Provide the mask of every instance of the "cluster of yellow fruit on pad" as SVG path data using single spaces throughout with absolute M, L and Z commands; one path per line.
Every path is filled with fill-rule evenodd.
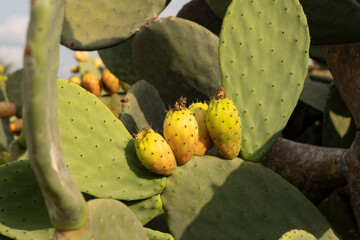
M 135 146 L 137 155 L 142 165 L 149 170 L 155 173 L 168 176 L 174 173 L 178 164 L 182 165 L 191 160 L 192 156 L 202 156 L 211 148 L 214 143 L 220 155 L 227 159 L 231 159 L 237 157 L 240 151 L 241 145 L 241 122 L 239 114 L 235 106 L 232 102 L 230 98 L 226 97 L 223 87 L 220 87 L 214 98 L 210 102 L 208 106 L 206 103 L 194 103 L 188 108 L 186 108 L 186 98 L 181 98 L 175 103 L 175 107 L 167 112 L 163 126 L 164 137 L 149 128 L 141 130 L 135 137 Z

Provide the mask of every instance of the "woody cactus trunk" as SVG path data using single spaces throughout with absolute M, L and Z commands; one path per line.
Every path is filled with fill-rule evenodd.
M 5 146 L 13 160 L 0 166 L 0 239 L 84 239 L 323 239 L 358 239 L 360 226 L 360 82 L 360 2 L 351 0 L 335 1 L 325 0 L 235 0 L 231 1 L 193 0 L 186 4 L 177 17 L 158 17 L 170 1 L 164 0 L 125 0 L 98 1 L 64 0 L 31 0 L 31 16 L 24 53 L 24 69 L 11 76 L 6 91 L 9 99 L 23 99 L 16 104 L 19 117 L 23 111 L 26 146 L 20 136 Z M 241 138 L 241 152 L 232 159 L 224 159 L 214 147 L 201 156 L 194 156 L 166 176 L 150 172 L 142 166 L 136 154 L 134 136 L 144 128 L 163 134 L 163 127 L 173 123 L 165 121 L 166 109 L 181 97 L 187 98 L 188 103 L 209 101 L 221 85 L 225 90 L 231 112 L 239 115 L 242 124 L 235 131 L 224 115 L 214 126 L 219 136 L 228 128 Z M 102 101 L 108 97 L 103 91 L 99 98 L 78 85 L 57 77 L 60 44 L 73 50 L 91 51 L 98 50 L 106 68 L 120 80 L 132 85 L 126 94 L 116 92 L 121 117 L 114 115 Z M 331 78 L 316 75 L 308 69 L 309 57 L 316 59 L 321 67 L 329 67 Z M 163 157 L 153 149 L 145 154 Z M 188 123 L 174 137 L 185 133 Z M 21 97 L 16 89 L 22 83 Z M 182 145 L 191 144 L 183 138 Z M 1 139 L 2 144 L 11 140 Z

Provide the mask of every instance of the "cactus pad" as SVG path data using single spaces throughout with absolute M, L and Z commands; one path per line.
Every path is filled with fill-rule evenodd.
M 147 199 L 134 201 L 124 202 L 134 213 L 141 223 L 144 225 L 150 221 L 159 214 L 162 210 L 163 205 L 161 200 L 160 195 L 156 195 L 152 197 Z
M 166 5 L 166 0 L 135 0 L 130 2 L 126 0 L 115 0 L 102 2 L 94 0 L 89 1 L 75 0 L 66 0 L 65 16 L 61 38 L 61 43 L 68 48 L 76 50 L 93 50 L 101 49 L 115 45 L 129 38 L 141 25 L 145 23 L 145 19 L 160 13 Z
M 206 1 L 209 6 L 220 18 L 224 18 L 226 11 L 228 7 L 231 2 L 231 0 L 224 0 L 218 1 L 220 0 L 206 0 Z
M 169 228 L 175 239 L 267 239 L 271 240 L 280 238 L 287 231 L 298 228 L 311 232 L 314 236 L 319 237 L 331 227 L 316 208 L 294 187 L 274 172 L 258 164 L 236 158 L 232 160 L 225 160 L 210 156 L 202 157 L 194 157 L 188 164 L 178 167 L 177 171 L 167 179 L 167 187 L 161 195 L 168 221 Z
M 118 78 L 122 81 L 131 84 L 135 84 L 138 79 L 132 61 L 131 57 L 132 53 L 132 44 L 133 38 L 129 38 L 129 39 L 111 48 L 100 50 L 98 52 L 106 67 Z
M 135 135 L 138 131 L 144 128 L 150 128 L 154 129 L 158 133 L 162 134 L 163 128 L 163 122 L 166 114 L 166 110 L 157 90 L 150 84 L 143 80 L 139 80 L 136 84 L 132 85 L 128 92 L 123 101 L 122 108 L 122 112 L 120 116 L 120 119 L 125 126 L 129 132 Z
M 23 116 L 22 115 L 22 101 L 21 90 L 21 86 L 23 71 L 24 70 L 20 69 L 11 74 L 6 82 L 6 94 L 10 102 L 14 103 L 16 107 L 16 115 L 19 117 Z
M 50 221 L 48 215 L 44 200 L 39 188 L 32 170 L 28 161 L 24 160 L 18 160 L 0 166 L 0 188 L 2 189 L 0 195 L 0 234 L 21 240 L 29 240 L 33 239 L 40 240 L 47 240 L 51 239 L 53 233 L 53 229 Z
M 133 62 L 139 79 L 143 79 L 149 82 L 157 89 L 165 104 L 166 105 L 173 105 L 180 96 L 187 97 L 189 101 L 204 100 L 215 93 L 220 84 L 220 73 L 218 63 L 218 37 L 205 28 L 193 22 L 184 19 L 171 17 L 173 18 L 160 18 L 147 22 L 135 36 L 133 42 Z
M 89 221 L 85 226 L 78 230 L 61 232 L 62 231 L 55 231 L 54 240 L 65 240 L 69 239 L 86 240 L 92 239 L 125 240 L 133 239 L 148 240 L 147 235 L 140 222 L 128 207 L 119 201 L 111 199 L 96 199 L 88 201 L 89 215 Z
M 222 30 L 220 37 L 219 56 L 222 75 L 222 83 L 227 93 L 239 110 L 243 126 L 241 157 L 246 160 L 258 161 L 271 147 L 285 126 L 297 102 L 303 86 L 308 66 L 308 55 L 310 39 L 306 19 L 299 2 L 294 0 L 289 1 L 285 0 L 270 1 L 234 0 L 229 7 L 223 21 Z
M 144 228 L 149 238 L 149 240 L 174 240 L 174 237 L 173 239 L 172 235 L 158 231 L 147 228 Z
M 318 240 L 312 234 L 307 232 L 303 230 L 295 230 L 295 229 L 287 232 L 282 236 L 281 237 L 279 240 Z
M 98 197 L 117 198 L 123 200 L 133 200 L 144 199 L 161 193 L 165 186 L 165 179 L 149 172 L 141 166 L 137 158 L 134 147 L 134 141 L 123 125 L 106 106 L 102 104 L 100 100 L 79 86 L 64 80 L 58 79 L 58 114 L 61 142 L 67 164 L 71 174 L 75 182 L 81 191 Z

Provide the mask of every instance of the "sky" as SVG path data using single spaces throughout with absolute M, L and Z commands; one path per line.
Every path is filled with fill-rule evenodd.
M 15 71 L 23 66 L 23 51 L 29 19 L 30 9 L 30 0 L 13 0 L 9 1 L 4 1 L 1 3 L 0 14 L 0 63 L 11 64 L 10 73 Z M 68 79 L 71 75 L 70 68 L 77 65 L 77 62 L 74 58 L 74 52 L 62 46 L 60 48 L 60 62 L 59 66 L 58 77 Z M 175 16 L 184 4 L 191 0 L 173 0 L 160 15 L 160 17 Z M 89 54 L 97 58 L 98 54 L 94 51 Z

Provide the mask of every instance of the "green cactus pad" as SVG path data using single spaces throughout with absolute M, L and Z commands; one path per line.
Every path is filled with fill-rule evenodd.
M 183 6 L 176 16 L 182 18 L 195 22 L 208 29 L 215 34 L 219 36 L 221 28 L 222 23 L 222 19 L 217 16 L 214 12 L 208 5 L 205 0 L 193 0 Z
M 154 218 L 155 217 L 162 211 L 162 207 L 163 205 L 161 200 L 160 195 L 156 195 L 152 197 L 144 200 L 140 200 L 134 201 L 124 202 L 134 213 L 142 224 L 144 225 Z
M 110 95 L 102 95 L 98 97 L 111 111 L 117 118 L 120 116 L 122 109 L 122 99 L 124 98 L 124 94 L 114 93 L 116 94 Z
M 324 111 L 323 118 L 322 136 L 323 142 L 323 146 L 328 147 L 349 148 L 353 142 L 356 134 L 356 129 L 355 122 L 353 118 L 341 96 L 336 86 L 332 84 L 329 89 L 328 94 L 327 103 Z
M 264 167 L 257 163 L 242 160 L 238 158 L 231 160 L 225 160 L 210 156 L 193 157 L 191 161 L 185 165 L 179 167 L 173 175 L 168 177 L 167 186 L 161 196 L 170 231 L 176 239 L 267 239 L 272 240 L 280 238 L 284 233 L 292 229 L 299 228 L 310 232 L 317 237 L 322 236 L 330 227 L 326 220 L 314 206 L 293 186 L 271 170 Z
M 61 79 L 58 79 L 58 114 L 61 142 L 67 164 L 71 174 L 75 182 L 81 191 L 99 197 L 115 198 L 123 200 L 135 200 L 148 198 L 160 193 L 164 189 L 166 182 L 165 178 L 149 172 L 141 166 L 135 152 L 133 139 L 122 124 L 104 104 L 94 95 L 77 85 Z
M 11 155 L 13 159 L 14 160 L 29 159 L 28 155 L 28 151 L 27 151 L 26 147 L 23 146 L 20 138 L 18 138 L 11 142 L 8 148 L 8 150 Z
M 125 205 L 119 201 L 112 199 L 97 199 L 88 201 L 89 215 L 89 222 L 82 228 L 78 230 L 65 232 L 57 231 L 54 236 L 54 239 L 66 239 L 87 240 L 91 239 L 124 240 L 136 239 L 143 240 L 148 240 L 147 235 L 141 224 L 132 211 Z
M 157 90 L 150 84 L 143 80 L 139 80 L 136 84 L 132 85 L 124 99 L 122 107 L 122 112 L 120 116 L 120 119 L 130 133 L 134 135 L 140 130 L 144 128 L 150 128 L 154 129 L 158 133 L 162 134 L 163 128 L 163 122 L 166 114 L 166 110 Z
M 308 105 L 321 112 L 323 112 L 325 108 L 326 104 L 326 101 L 329 89 L 329 84 L 311 80 L 308 75 L 304 83 L 304 86 L 300 96 L 300 100 Z
M 52 239 L 53 229 L 50 221 L 48 215 L 44 200 L 39 188 L 32 170 L 28 161 L 22 160 L 18 161 L 14 161 L 0 166 L 0 187 L 1 191 L 0 196 L 0 234 L 4 235 L 11 238 L 15 238 L 19 240 L 48 240 Z
M 291 230 L 285 233 L 284 234 L 279 240 L 318 240 L 312 234 L 307 232 L 303 230 L 299 230 L 293 229 L 295 230 Z
M 158 231 L 147 228 L 144 228 L 149 238 L 149 240 L 174 240 L 173 236 L 170 234 L 165 233 Z
M 11 74 L 6 82 L 6 94 L 10 102 L 14 103 L 16 107 L 17 110 L 16 115 L 19 117 L 23 116 L 22 115 L 22 106 L 21 85 L 23 73 L 23 69 L 20 69 Z
M 205 28 L 193 22 L 180 18 L 161 18 L 150 21 L 142 27 L 139 32 L 135 35 L 133 42 L 133 62 L 139 79 L 143 79 L 149 82 L 157 89 L 165 104 L 166 105 L 173 105 L 180 96 L 187 97 L 189 102 L 200 100 L 207 100 L 209 96 L 214 94 L 219 86 L 221 77 L 218 64 L 218 37 Z
M 132 44 L 133 38 L 129 38 L 129 39 L 113 47 L 98 51 L 99 54 L 106 67 L 118 78 L 122 81 L 130 84 L 134 84 L 138 80 L 131 57 L 132 53 Z
M 209 6 L 220 18 L 224 18 L 226 11 L 228 7 L 231 2 L 231 0 L 206 0 L 206 1 Z
M 220 37 L 219 56 L 222 75 L 222 83 L 226 91 L 238 109 L 243 125 L 241 157 L 246 160 L 258 161 L 271 147 L 285 126 L 297 102 L 303 86 L 307 71 L 308 63 L 308 52 L 310 40 L 306 18 L 298 1 L 292 0 L 262 1 L 242 0 L 234 0 L 229 7 L 223 21 L 222 30 Z
M 167 0 L 134 0 L 130 2 L 126 0 L 99 1 L 93 0 L 89 1 L 75 0 L 66 0 L 65 16 L 61 39 L 61 43 L 68 48 L 76 50 L 94 50 L 101 49 L 115 45 L 127 39 L 144 23 L 146 18 L 150 18 L 161 12 L 166 5 Z
M 7 149 L 8 145 L 12 142 L 14 137 L 13 136 L 10 132 L 9 129 L 9 123 L 10 123 L 9 119 L 0 119 L 0 151 L 7 151 Z M 0 101 L 6 101 L 4 93 L 2 89 L 0 89 Z

